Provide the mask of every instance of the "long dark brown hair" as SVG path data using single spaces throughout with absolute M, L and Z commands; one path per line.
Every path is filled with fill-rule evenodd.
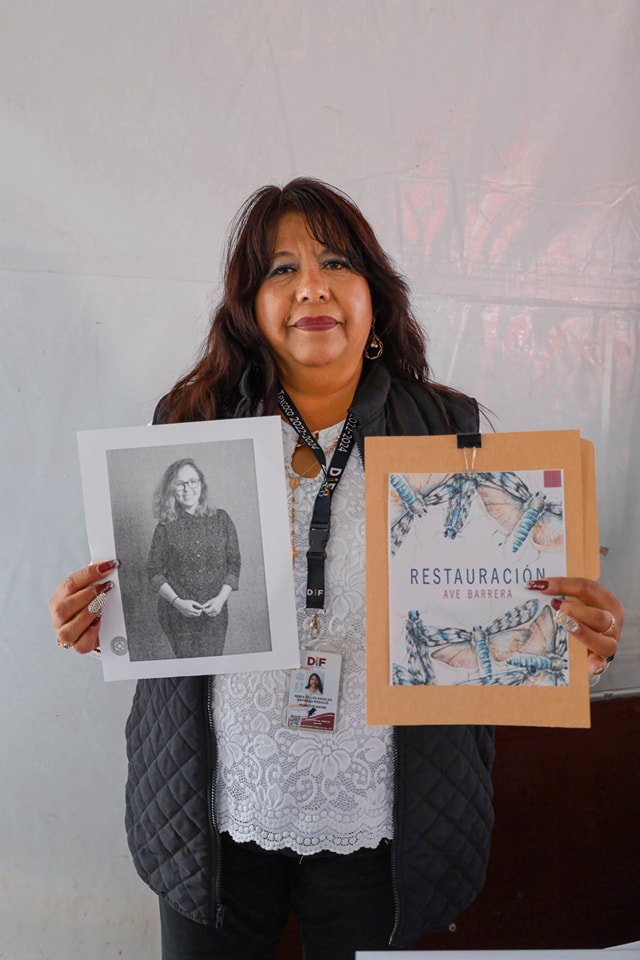
M 285 212 L 294 211 L 302 214 L 314 239 L 347 259 L 353 269 L 364 277 L 369 284 L 377 332 L 384 344 L 384 361 L 393 377 L 432 386 L 427 362 L 425 337 L 412 311 L 407 284 L 382 249 L 371 227 L 353 200 L 336 188 L 313 178 L 298 178 L 281 187 L 271 185 L 260 188 L 247 199 L 232 222 L 226 249 L 223 298 L 213 313 L 210 331 L 194 367 L 178 381 L 163 402 L 163 418 L 170 422 L 194 419 L 212 419 L 230 415 L 238 398 L 238 384 L 245 369 L 251 367 L 255 400 L 262 400 L 264 413 L 276 413 L 277 371 L 274 359 L 256 321 L 254 309 L 255 297 L 269 267 L 279 222 Z

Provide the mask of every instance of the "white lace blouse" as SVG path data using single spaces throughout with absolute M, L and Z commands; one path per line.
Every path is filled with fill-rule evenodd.
M 301 854 L 319 851 L 350 852 L 362 847 L 375 848 L 383 838 L 392 838 L 393 764 L 390 728 L 365 724 L 365 560 L 364 473 L 359 455 L 355 447 L 332 500 L 331 534 L 327 549 L 326 578 L 327 608 L 320 637 L 312 644 L 305 629 L 306 552 L 310 519 L 321 477 L 301 478 L 295 492 L 295 546 L 298 551 L 294 571 L 300 644 L 308 649 L 325 646 L 343 655 L 341 693 L 335 732 L 285 729 L 283 721 L 289 674 L 286 670 L 219 675 L 214 682 L 214 713 L 218 753 L 216 808 L 219 828 L 238 841 L 253 840 L 267 850 L 289 848 Z M 289 476 L 297 433 L 284 421 L 282 426 L 286 470 Z M 331 446 L 343 424 L 320 431 L 319 442 L 325 450 Z

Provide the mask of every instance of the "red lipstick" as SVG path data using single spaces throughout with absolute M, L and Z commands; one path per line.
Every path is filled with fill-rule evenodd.
M 324 316 L 305 316 L 296 321 L 294 325 L 297 329 L 312 332 L 319 332 L 326 331 L 336 326 L 337 322 L 333 317 L 322 315 Z

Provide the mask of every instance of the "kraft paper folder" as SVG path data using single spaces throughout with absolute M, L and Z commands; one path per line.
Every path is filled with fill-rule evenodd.
M 590 721 L 586 647 L 567 632 L 551 625 L 550 597 L 524 589 L 525 578 L 559 575 L 598 578 L 599 562 L 594 448 L 576 431 L 483 434 L 477 447 L 459 449 L 457 436 L 366 438 L 367 720 L 371 724 L 488 724 L 589 727 Z M 517 516 L 526 512 L 525 496 L 519 494 L 540 477 L 552 487 L 547 498 L 552 504 L 522 545 L 512 544 L 504 515 Z M 452 491 L 457 481 L 467 488 L 466 520 L 456 508 Z M 547 520 L 561 530 L 549 548 L 543 527 Z M 489 583 L 489 570 L 510 582 L 494 589 Z M 472 651 L 480 624 L 485 651 Z M 443 682 L 426 673 L 430 664 L 449 678 Z M 564 644 L 565 669 L 558 667 Z

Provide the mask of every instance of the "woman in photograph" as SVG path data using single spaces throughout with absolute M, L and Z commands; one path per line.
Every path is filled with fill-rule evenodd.
M 304 688 L 312 694 L 323 694 L 323 685 L 320 676 L 315 672 L 310 674 L 308 681 Z
M 129 767 L 126 820 L 130 847 L 139 873 L 159 896 L 164 960 L 273 959 L 291 908 L 298 921 L 306 960 L 353 960 L 355 950 L 409 949 L 424 932 L 445 928 L 475 898 L 484 883 L 493 818 L 492 793 L 493 730 L 485 726 L 367 726 L 365 712 L 365 580 L 364 437 L 476 432 L 480 426 L 476 401 L 432 380 L 425 354 L 425 336 L 411 308 L 406 287 L 355 202 L 336 189 L 313 179 L 297 179 L 283 187 L 267 186 L 254 193 L 240 210 L 230 235 L 222 297 L 198 363 L 159 403 L 154 423 L 281 414 L 301 650 L 333 649 L 343 657 L 336 732 L 285 729 L 282 720 L 290 679 L 289 671 L 139 680 L 127 728 Z M 597 581 L 556 577 L 530 584 L 535 591 L 557 599 L 558 616 L 588 650 L 588 673 L 598 676 L 616 650 L 624 613 L 620 601 Z M 85 654 L 99 644 L 99 625 L 91 604 L 114 560 L 73 573 L 54 593 L 50 607 L 59 642 Z M 323 597 L 320 616 L 307 613 L 309 590 Z M 340 475 L 331 497 L 318 497 L 326 474 L 333 477 Z
M 146 570 L 158 597 L 158 615 L 160 623 L 176 657 L 201 657 L 222 655 L 228 622 L 227 601 L 232 590 L 237 590 L 240 570 L 240 554 L 235 526 L 226 512 L 209 504 L 206 478 L 191 458 L 174 461 L 166 470 L 154 495 L 153 513 L 158 522 L 153 537 Z

